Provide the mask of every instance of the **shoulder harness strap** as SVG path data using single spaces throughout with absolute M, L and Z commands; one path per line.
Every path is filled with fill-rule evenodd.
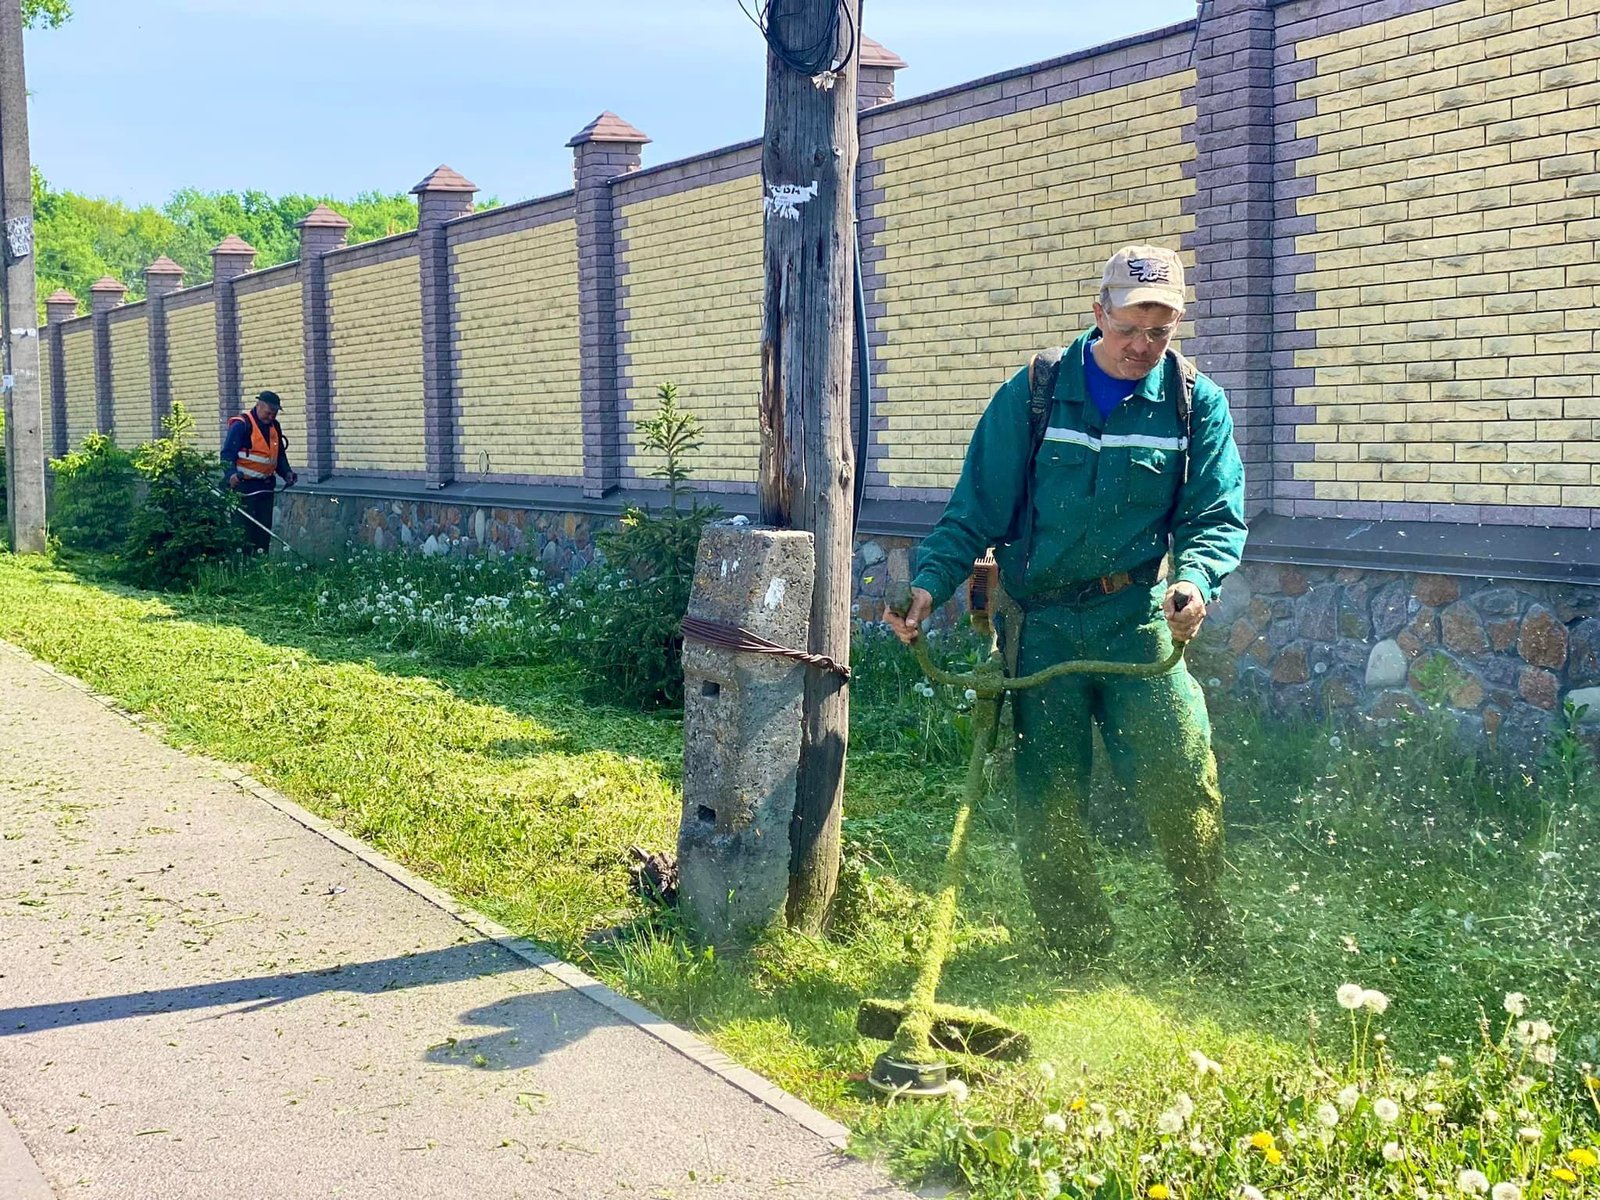
M 1043 442 L 1064 348 L 1053 347 L 1036 352 L 1031 358 L 1028 367 L 1029 397 L 1030 463 Z
M 1199 372 L 1194 362 L 1175 349 L 1168 349 L 1167 354 L 1169 367 L 1175 366 L 1181 386 L 1172 390 L 1177 416 L 1184 429 L 1184 441 L 1183 484 L 1188 482 L 1193 443 L 1192 413 L 1194 393 Z

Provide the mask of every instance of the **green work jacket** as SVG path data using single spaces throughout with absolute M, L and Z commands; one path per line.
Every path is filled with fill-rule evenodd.
M 1022 601 L 1157 561 L 1171 549 L 1174 579 L 1193 582 L 1208 603 L 1239 562 L 1246 538 L 1242 467 L 1223 390 L 1203 374 L 1195 381 L 1189 430 L 1179 420 L 1170 355 L 1104 421 L 1087 393 L 1083 361 L 1093 331 L 1087 331 L 1061 357 L 1047 429 L 1028 480 L 1030 446 L 1028 373 L 1026 367 L 1001 386 L 977 424 L 958 482 L 938 523 L 921 545 L 913 585 L 929 591 L 936 606 L 948 599 L 971 571 L 974 560 L 993 545 L 1007 593 Z M 1190 436 L 1188 479 L 1184 482 L 1185 449 Z

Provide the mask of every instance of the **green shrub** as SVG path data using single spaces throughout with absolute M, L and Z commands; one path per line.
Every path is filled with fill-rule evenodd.
M 167 436 L 142 445 L 134 456 L 137 470 L 147 484 L 147 499 L 134 515 L 122 553 L 125 571 L 130 580 L 145 587 L 192 582 L 202 563 L 240 550 L 244 541 L 235 515 L 237 499 L 217 487 L 218 465 L 216 458 L 193 448 L 194 421 L 181 403 L 176 403 L 163 424 Z
M 720 515 L 720 507 L 702 504 L 691 494 L 684 508 L 690 472 L 684 459 L 700 445 L 700 424 L 693 415 L 678 408 L 676 386 L 665 382 L 659 389 L 657 414 L 638 423 L 642 446 L 662 456 L 663 464 L 651 473 L 667 482 L 668 506 L 655 512 L 631 504 L 622 514 L 617 528 L 598 535 L 595 541 L 605 560 L 578 573 L 568 584 L 552 588 L 552 633 L 606 698 L 646 707 L 682 703 L 681 622 L 688 603 L 698 545 L 704 527 Z
M 131 455 L 117 446 L 108 434 L 95 433 L 88 435 L 78 449 L 51 463 L 55 474 L 51 528 L 65 546 L 82 550 L 101 551 L 117 549 L 126 538 L 135 504 L 138 479 Z

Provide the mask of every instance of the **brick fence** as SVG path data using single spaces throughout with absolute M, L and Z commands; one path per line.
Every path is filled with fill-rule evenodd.
M 1200 19 L 902 102 L 893 99 L 898 57 L 869 43 L 862 65 L 858 198 L 873 386 L 859 572 L 865 599 L 906 564 L 957 475 L 968 434 L 994 388 L 1035 350 L 1083 326 L 1105 254 L 1124 241 L 1177 245 L 1195 280 L 1184 347 L 1228 390 L 1249 480 L 1251 559 L 1217 614 L 1239 666 L 1226 676 L 1290 706 L 1397 704 L 1448 675 L 1451 700 L 1479 729 L 1551 711 L 1592 673 L 1573 660 L 1600 560 L 1599 218 L 1600 0 L 1207 0 Z M 283 419 L 308 485 L 285 516 L 308 535 L 399 544 L 525 547 L 559 568 L 587 561 L 589 529 L 655 486 L 632 426 L 667 379 L 706 426 L 697 483 L 734 511 L 753 507 L 756 474 L 763 185 L 755 142 L 644 168 L 645 134 L 608 112 L 573 137 L 573 191 L 476 213 L 471 182 L 442 166 L 417 185 L 418 231 L 348 248 L 343 217 L 321 208 L 303 221 L 300 261 L 258 272 L 237 237 L 217 246 L 213 281 L 187 289 L 166 259 L 149 266 L 146 301 L 119 306 L 121 283 L 101 280 L 87 317 L 64 295 L 50 300 L 47 440 L 58 454 L 98 427 L 128 445 L 148 437 L 174 399 L 198 414 L 227 414 L 264 386 L 286 397 Z M 1566 634 L 1504 640 L 1510 593 L 1519 621 L 1549 613 Z M 1372 606 L 1406 590 L 1404 628 Z M 1461 599 L 1428 601 L 1433 577 L 1453 578 Z

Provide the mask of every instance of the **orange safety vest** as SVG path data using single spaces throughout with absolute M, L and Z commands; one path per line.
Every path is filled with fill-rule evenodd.
M 241 421 L 245 422 L 250 432 L 250 441 L 238 452 L 235 465 L 239 474 L 248 479 L 270 479 L 276 472 L 281 446 L 280 431 L 275 421 L 264 433 L 259 423 L 250 413 L 243 413 L 231 419 L 230 423 Z

